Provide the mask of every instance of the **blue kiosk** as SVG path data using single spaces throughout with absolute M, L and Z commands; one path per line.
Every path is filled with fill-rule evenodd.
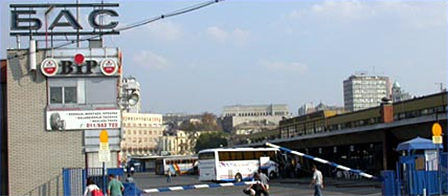
M 432 140 L 419 137 L 413 139 L 399 144 L 396 149 L 401 155 L 396 167 L 396 171 L 383 171 L 383 175 L 384 179 L 383 184 L 383 195 L 432 195 L 439 194 L 439 192 L 446 192 L 446 174 L 446 168 L 446 164 L 440 164 L 441 157 L 439 151 L 443 152 L 443 146 L 433 144 Z M 444 185 L 439 186 L 439 179 L 441 179 Z M 441 165 L 445 165 L 442 169 L 441 169 Z M 443 173 L 439 171 L 445 170 Z M 442 158 L 442 163 L 445 162 Z

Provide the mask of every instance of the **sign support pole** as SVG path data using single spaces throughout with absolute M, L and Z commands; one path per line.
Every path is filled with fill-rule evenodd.
M 102 130 L 99 135 L 100 143 L 98 155 L 99 157 L 99 161 L 102 162 L 103 184 L 102 182 L 103 187 L 103 191 L 105 194 L 107 189 L 106 186 L 106 179 L 107 181 L 106 174 L 106 168 L 105 164 L 106 160 L 108 163 L 110 160 L 110 152 L 108 140 L 108 134 L 107 130 Z
M 106 190 L 107 190 L 106 183 L 107 178 L 106 177 L 106 172 L 105 163 L 103 160 L 102 165 L 103 181 L 102 185 L 103 189 L 103 193 L 107 193 Z
M 441 173 L 441 166 L 442 166 L 441 162 L 439 146 L 442 144 L 443 144 L 442 134 L 442 130 L 441 125 L 437 122 L 433 124 L 432 128 L 433 138 L 433 142 L 436 146 L 437 154 L 437 170 L 438 188 L 438 195 L 441 195 L 442 190 Z

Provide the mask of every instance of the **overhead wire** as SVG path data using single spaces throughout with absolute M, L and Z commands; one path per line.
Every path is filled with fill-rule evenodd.
M 165 14 L 160 15 L 160 16 L 138 22 L 131 25 L 119 28 L 113 29 L 112 32 L 114 31 L 116 32 L 120 32 L 136 28 L 162 19 L 188 13 L 219 2 L 224 0 L 211 0 L 213 1 L 209 1 L 202 3 L 194 5 Z M 43 50 L 52 50 L 62 48 L 73 44 L 82 42 L 94 39 L 103 36 L 102 34 L 98 34 L 98 35 L 91 36 L 87 38 L 83 38 L 78 40 L 72 40 L 52 48 L 46 48 Z M 10 60 L 31 54 L 30 52 L 26 52 L 26 53 L 19 55 L 15 55 L 11 57 L 6 58 Z

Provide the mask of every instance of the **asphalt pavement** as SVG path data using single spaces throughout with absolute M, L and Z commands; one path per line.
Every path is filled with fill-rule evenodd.
M 376 181 L 363 179 L 350 180 L 326 178 L 324 183 L 325 187 L 323 191 L 323 195 L 381 195 L 381 183 Z M 157 188 L 165 188 L 169 187 L 190 185 L 209 184 L 217 184 L 212 182 L 203 182 L 199 181 L 197 176 L 193 175 L 187 175 L 172 177 L 171 183 L 167 183 L 166 176 L 156 175 L 153 173 L 135 173 L 133 177 L 138 188 L 145 190 Z M 270 185 L 271 189 L 270 192 L 270 196 L 281 195 L 287 196 L 292 195 L 313 195 L 313 189 L 309 187 L 310 177 L 306 177 L 298 179 L 275 179 L 271 180 Z M 245 186 L 228 186 L 230 187 L 207 188 L 188 190 L 182 190 L 142 194 L 143 195 L 197 195 L 195 196 L 203 195 L 244 195 L 243 190 Z

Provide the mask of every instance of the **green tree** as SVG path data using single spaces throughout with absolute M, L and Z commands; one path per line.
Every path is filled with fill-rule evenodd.
M 196 153 L 200 151 L 200 150 L 212 148 L 226 147 L 227 146 L 227 142 L 226 135 L 222 132 L 217 132 L 213 133 L 204 133 L 200 135 L 196 142 L 195 149 Z
M 221 131 L 221 127 L 217 125 L 217 119 L 216 115 L 213 114 L 208 112 L 206 112 L 202 114 L 201 118 L 201 122 L 202 123 L 198 124 L 197 129 L 200 131 Z

